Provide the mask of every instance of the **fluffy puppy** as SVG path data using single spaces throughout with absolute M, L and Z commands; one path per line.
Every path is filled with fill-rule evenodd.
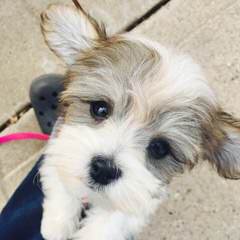
M 100 25 L 82 9 L 78 2 L 74 1 L 76 7 L 63 5 L 51 5 L 42 15 L 42 31 L 49 48 L 66 63 L 67 69 L 65 80 L 65 89 L 61 97 L 62 110 L 60 119 L 45 151 L 45 158 L 40 169 L 41 181 L 44 194 L 43 213 L 41 232 L 46 240 L 64 240 L 68 239 L 91 240 L 126 240 L 136 236 L 165 197 L 167 186 L 173 176 L 193 167 L 200 159 L 207 159 L 223 177 L 237 179 L 240 175 L 239 155 L 240 151 L 240 140 L 239 123 L 230 116 L 222 111 L 199 66 L 189 57 L 167 48 L 155 42 L 128 33 L 119 35 L 107 36 L 104 27 Z M 87 201 L 91 206 L 86 218 L 80 221 L 81 212 Z

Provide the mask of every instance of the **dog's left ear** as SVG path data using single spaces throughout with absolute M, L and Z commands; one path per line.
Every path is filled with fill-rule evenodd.
M 106 35 L 104 27 L 99 25 L 92 17 L 85 12 L 79 4 L 77 0 L 72 0 L 76 7 L 72 6 L 54 4 L 49 6 L 48 9 L 41 14 L 41 26 L 43 34 L 48 45 L 51 50 L 68 64 L 70 65 L 74 63 L 77 57 L 81 52 L 93 47 L 99 39 L 103 39 L 106 38 Z
M 213 122 L 212 128 L 207 130 L 204 135 L 204 146 L 205 156 L 216 168 L 219 174 L 220 175 L 226 178 L 233 179 L 240 179 L 240 121 L 233 118 L 231 115 L 224 112 L 218 112 L 216 117 L 216 121 Z

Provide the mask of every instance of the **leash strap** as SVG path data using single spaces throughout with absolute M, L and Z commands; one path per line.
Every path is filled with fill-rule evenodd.
M 47 141 L 49 139 L 49 135 L 41 133 L 31 132 L 21 132 L 17 133 L 9 134 L 2 136 L 0 136 L 0 144 L 8 143 L 8 142 L 20 140 L 29 140 L 34 139 L 38 140 Z

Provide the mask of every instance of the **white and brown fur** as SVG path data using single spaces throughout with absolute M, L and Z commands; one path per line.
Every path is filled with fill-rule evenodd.
M 189 57 L 138 36 L 127 33 L 119 35 L 107 36 L 104 28 L 82 10 L 77 1 L 73 1 L 76 6 L 52 5 L 42 14 L 42 30 L 46 41 L 51 50 L 63 60 L 67 66 L 65 89 L 61 97 L 62 112 L 61 119 L 45 151 L 45 158 L 40 170 L 44 196 L 41 232 L 46 240 L 78 239 L 83 240 L 126 240 L 137 235 L 161 202 L 165 198 L 167 185 L 172 177 L 194 167 L 199 160 L 208 160 L 223 177 L 236 179 L 240 177 L 240 141 L 239 122 L 222 111 L 199 66 Z M 88 165 L 93 154 L 111 154 L 124 173 L 122 178 L 103 189 L 95 189 L 89 186 Z M 171 147 L 171 154 L 160 161 L 151 160 L 145 152 L 150 140 L 159 135 L 168 141 Z M 106 100 L 112 107 L 111 117 L 101 122 L 96 122 L 89 113 L 89 101 Z M 79 222 L 83 201 L 87 198 L 92 207 L 88 212 L 86 218 Z

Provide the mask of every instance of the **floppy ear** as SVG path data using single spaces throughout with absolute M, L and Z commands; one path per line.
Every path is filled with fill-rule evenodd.
M 41 26 L 43 34 L 48 45 L 51 50 L 58 56 L 63 59 L 66 63 L 70 65 L 74 63 L 77 57 L 81 52 L 93 47 L 97 40 L 100 39 L 106 38 L 105 29 L 97 24 L 97 22 L 82 9 L 77 0 L 73 0 L 75 6 L 59 5 L 58 4 L 50 5 L 46 11 L 41 14 Z
M 216 121 L 213 126 L 213 130 L 206 134 L 204 134 L 208 136 L 205 139 L 206 156 L 209 161 L 215 166 L 217 170 L 220 175 L 226 178 L 233 179 L 240 179 L 240 121 L 234 119 L 231 115 L 224 112 L 219 112 L 217 115 Z

